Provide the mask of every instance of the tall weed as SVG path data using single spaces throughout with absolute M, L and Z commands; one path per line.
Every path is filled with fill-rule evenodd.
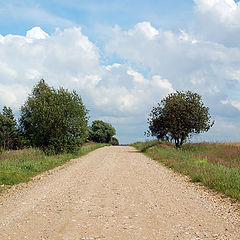
M 221 192 L 240 201 L 240 147 L 214 143 L 200 143 L 186 144 L 180 149 L 170 148 L 166 148 L 163 143 L 159 144 L 155 142 L 153 147 L 145 149 L 151 144 L 148 142 L 146 143 L 135 143 L 133 146 L 155 160 L 185 175 L 187 175 L 191 178 L 193 182 L 200 182 L 214 190 Z
M 90 145 L 79 148 L 79 150 L 73 153 L 67 153 L 56 155 L 48 156 L 38 149 L 33 148 L 21 150 L 3 152 L 0 156 L 0 185 L 12 185 L 17 184 L 21 182 L 26 182 L 30 180 L 33 176 L 61 165 L 70 160 L 71 159 L 79 157 L 88 153 L 89 152 L 101 147 L 106 146 L 106 144 L 96 144 L 94 145 Z

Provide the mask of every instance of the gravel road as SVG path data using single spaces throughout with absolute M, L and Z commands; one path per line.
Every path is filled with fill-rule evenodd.
M 188 178 L 182 176 L 148 158 L 131 147 L 103 147 L 79 159 L 72 160 L 64 166 L 38 176 L 28 184 L 23 184 L 12 189 L 0 196 L 0 239 L 39 240 L 88 240 L 92 239 L 121 240 L 152 240 L 175 239 L 183 240 L 204 239 L 240 239 L 240 217 L 237 203 L 233 204 L 228 199 L 224 199 L 218 194 L 212 192 L 201 186 L 189 182 Z

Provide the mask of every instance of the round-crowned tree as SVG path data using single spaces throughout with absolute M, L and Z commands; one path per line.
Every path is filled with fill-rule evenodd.
M 175 142 L 176 147 L 180 147 L 184 142 L 188 138 L 195 134 L 208 131 L 212 127 L 214 123 L 211 119 L 209 112 L 209 108 L 204 106 L 201 96 L 198 94 L 190 91 L 184 92 L 177 91 L 176 93 L 171 93 L 165 98 L 161 100 L 157 107 L 153 107 L 148 119 L 149 129 L 147 132 L 147 136 L 154 136 L 161 140 L 171 141 Z
M 90 127 L 89 134 L 89 140 L 92 141 L 100 143 L 110 143 L 112 139 L 112 137 L 116 134 L 116 130 L 115 129 L 112 125 L 101 120 L 96 120 L 92 122 L 92 126 Z
M 118 146 L 119 144 L 119 142 L 117 138 L 113 137 L 112 138 L 110 143 L 114 146 Z

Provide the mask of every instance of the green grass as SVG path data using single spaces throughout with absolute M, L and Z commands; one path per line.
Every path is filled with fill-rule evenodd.
M 240 146 L 235 146 L 219 144 L 204 143 L 186 144 L 180 149 L 176 149 L 172 144 L 155 141 L 151 141 L 143 143 L 139 142 L 132 145 L 137 149 L 140 150 L 153 159 L 181 173 L 190 177 L 193 182 L 200 182 L 214 190 L 236 199 L 240 200 Z
M 71 159 L 80 157 L 96 149 L 107 145 L 105 144 L 92 144 L 94 145 L 89 145 L 81 147 L 77 152 L 73 153 L 66 153 L 57 155 L 49 156 L 45 155 L 42 151 L 33 148 L 31 149 L 27 149 L 12 151 L 5 151 L 0 154 L 0 185 L 5 186 L 11 186 L 23 182 L 29 181 L 32 177 L 37 175 L 45 171 L 52 169 L 65 163 Z

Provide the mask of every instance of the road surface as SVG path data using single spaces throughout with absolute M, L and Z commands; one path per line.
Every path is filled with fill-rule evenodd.
M 183 240 L 202 239 L 240 239 L 239 213 L 235 206 L 231 206 L 231 202 L 204 188 L 189 182 L 188 178 L 182 176 L 148 158 L 131 147 L 105 147 L 97 150 L 81 158 L 73 160 L 62 167 L 53 170 L 37 177 L 29 183 L 12 189 L 0 197 L 0 239 L 39 240 L 88 240 L 92 239 L 105 240 L 152 240 L 175 239 Z

